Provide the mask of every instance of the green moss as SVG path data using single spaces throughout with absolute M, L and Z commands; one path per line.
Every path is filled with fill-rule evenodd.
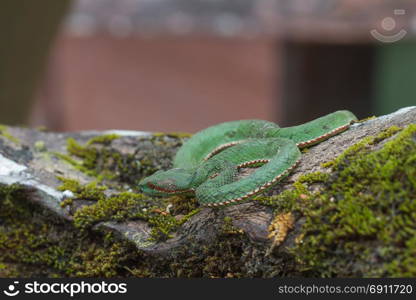
M 117 189 L 121 190 L 125 189 L 127 185 L 134 187 L 141 178 L 151 175 L 157 170 L 169 168 L 171 167 L 173 155 L 176 153 L 176 149 L 180 147 L 188 135 L 183 134 L 170 133 L 137 138 L 137 148 L 135 152 L 133 145 L 130 151 L 120 151 L 111 142 L 120 137 L 114 134 L 98 136 L 92 138 L 83 144 L 79 143 L 73 138 L 67 138 L 67 154 L 55 152 L 51 152 L 54 156 L 64 161 L 85 174 L 97 178 L 97 180 Z
M 309 190 L 307 186 L 316 183 L 322 183 L 326 182 L 329 178 L 329 174 L 320 172 L 312 173 L 301 175 L 291 188 L 273 196 L 260 195 L 254 198 L 255 201 L 259 201 L 261 204 L 273 207 L 276 213 L 290 212 L 299 211 L 301 206 L 304 201 L 309 201 L 313 194 Z
M 3 232 L 0 236 L 0 247 L 3 251 L 3 255 L 2 259 L 17 261 L 21 263 L 46 265 L 56 269 L 64 269 L 62 263 L 64 263 L 61 258 L 66 254 L 63 248 L 48 241 L 48 228 L 46 224 L 43 226 L 37 226 L 32 224 L 28 225 L 18 228 L 12 226 L 11 232 Z M 25 245 L 21 244 L 25 240 Z
M 119 138 L 119 135 L 113 134 L 103 135 L 94 137 L 87 141 L 85 145 L 79 144 L 74 138 L 67 138 L 67 152 L 72 156 L 62 155 L 57 155 L 72 165 L 77 169 L 91 176 L 100 177 L 101 180 L 104 177 L 111 177 L 109 172 L 106 172 L 105 167 L 107 164 L 110 157 L 115 160 L 121 160 L 120 154 L 116 153 L 112 153 L 106 149 L 100 149 L 93 146 L 98 144 L 103 145 L 108 145 L 115 139 Z M 76 160 L 70 157 L 73 156 L 81 160 Z
M 168 268 L 171 260 L 155 263 L 140 258 L 140 253 L 129 244 L 117 242 L 111 237 L 102 239 L 95 231 L 90 238 L 89 228 L 99 221 L 114 220 L 142 219 L 148 222 L 152 227 L 151 240 L 165 240 L 172 236 L 174 232 L 200 210 L 193 205 L 195 199 L 187 197 L 182 205 L 179 196 L 165 199 L 152 199 L 142 197 L 142 195 L 128 192 L 112 193 L 96 181 L 82 186 L 77 180 L 59 177 L 62 183 L 58 190 L 69 190 L 74 193 L 74 197 L 66 201 L 65 205 L 72 205 L 81 200 L 89 200 L 92 205 L 81 206 L 75 213 L 74 218 L 75 229 L 69 223 L 55 223 L 56 219 L 46 216 L 40 220 L 42 213 L 39 208 L 31 205 L 24 200 L 25 194 L 19 186 L 0 186 L 0 217 L 3 221 L 0 225 L 0 261 L 4 267 L 0 272 L 3 276 L 45 276 L 52 277 L 75 276 L 110 277 L 119 276 L 167 276 L 172 273 Z M 205 261 L 202 256 L 197 272 L 208 265 L 206 273 L 212 274 L 223 269 L 216 266 L 213 262 L 214 253 L 217 261 L 221 259 L 223 253 L 213 252 L 207 249 L 206 256 L 211 258 Z M 195 272 L 194 267 L 190 265 L 182 272 Z M 169 204 L 173 205 L 168 209 Z
M 25 277 L 23 273 L 16 265 L 16 264 L 4 262 L 2 263 L 0 263 L 0 277 L 3 278 L 10 278 Z
M 367 146 L 368 148 L 370 143 L 373 139 L 373 137 L 366 137 L 356 144 L 350 147 L 339 156 L 333 160 L 321 164 L 322 167 L 326 168 L 330 167 L 335 166 L 341 162 L 346 161 L 348 157 L 354 157 L 354 155 L 365 149 Z
M 416 125 L 410 125 L 404 129 L 393 127 L 374 137 L 368 137 L 348 149 L 330 164 L 332 171 L 330 176 L 319 174 L 307 175 L 294 184 L 294 188 L 279 195 L 260 200 L 265 204 L 270 205 L 279 210 L 289 210 L 303 216 L 305 220 L 297 245 L 290 249 L 296 263 L 296 268 L 302 275 L 313 276 L 367 277 L 378 276 L 401 277 L 416 276 L 416 260 L 415 243 L 416 229 L 414 223 L 416 213 Z M 312 193 L 308 191 L 308 185 L 320 182 L 327 188 Z M 374 150 L 373 147 L 396 134 L 398 135 Z
M 195 210 L 199 205 L 195 195 L 177 195 L 169 197 L 169 201 L 172 205 L 171 212 L 173 215 L 177 215 L 181 214 L 182 215 L 190 213 L 190 212 Z
M 153 226 L 151 233 L 151 240 L 158 241 L 165 240 L 173 237 L 172 233 L 176 231 L 180 226 L 190 219 L 194 215 L 196 214 L 201 210 L 198 208 L 191 211 L 187 214 L 178 219 L 174 216 L 169 214 L 159 214 L 155 215 L 143 214 L 136 215 L 136 216 L 145 220 L 151 225 Z
M 178 225 L 181 225 L 188 221 L 190 218 L 200 212 L 201 209 L 199 208 L 195 208 L 197 209 L 194 209 L 187 214 L 182 217 L 178 222 Z
M 77 180 L 66 178 L 61 176 L 57 176 L 58 179 L 62 181 L 62 183 L 57 189 L 61 191 L 68 190 L 74 192 L 74 199 L 81 199 L 85 200 L 98 201 L 101 199 L 105 198 L 104 191 L 108 188 L 105 186 L 98 186 L 98 184 L 95 180 L 91 182 L 86 185 L 81 185 Z
M 98 144 L 109 145 L 112 141 L 121 137 L 120 135 L 114 134 L 105 134 L 107 135 L 102 135 L 94 137 L 87 141 L 86 145 Z
M 249 249 L 248 253 L 244 250 L 250 244 L 249 248 L 255 252 L 262 250 L 252 248 L 253 244 L 248 239 L 246 235 L 241 230 L 234 227 L 231 217 L 224 217 L 224 221 L 219 230 L 217 239 L 213 240 L 208 243 L 201 246 L 190 244 L 188 249 L 182 251 L 185 253 L 176 253 L 177 259 L 171 261 L 167 267 L 170 272 L 169 276 L 178 277 L 195 277 L 222 278 L 262 276 L 254 273 L 248 274 L 245 265 L 250 259 L 252 253 Z M 259 261 L 257 263 L 261 264 L 263 262 Z
M 39 152 L 43 152 L 47 150 L 46 146 L 44 141 L 39 141 L 41 140 L 34 142 L 34 147 L 35 151 Z
M 342 162 L 349 162 L 348 157 L 353 157 L 357 154 L 367 149 L 371 148 L 370 146 L 378 143 L 383 140 L 388 138 L 394 135 L 398 132 L 402 130 L 402 129 L 396 126 L 391 126 L 391 127 L 383 131 L 375 137 L 373 136 L 366 137 L 356 144 L 350 147 L 339 156 L 335 159 L 322 164 L 322 167 L 326 167 L 325 168 L 338 165 Z
M 6 185 L 0 184 L 0 218 L 8 219 L 12 217 L 16 213 L 25 218 L 29 217 L 30 215 L 26 209 L 20 205 L 20 201 L 21 188 L 18 184 Z M 17 200 L 17 204 L 15 203 Z
M 22 221 L 15 225 L 9 225 L 6 230 L 0 229 L 0 256 L 1 260 L 15 263 L 21 265 L 15 272 L 21 276 L 27 267 L 33 267 L 32 274 L 53 277 L 73 276 L 102 277 L 110 277 L 123 273 L 122 267 L 127 264 L 123 263 L 127 256 L 134 257 L 134 253 L 127 245 L 119 243 L 104 243 L 92 240 L 75 232 L 70 229 L 62 230 L 63 228 L 56 224 L 48 224 L 30 223 Z M 21 266 L 25 266 L 23 270 Z
M 55 277 L 78 276 L 111 277 L 118 275 L 127 276 L 131 274 L 125 269 L 132 260 L 139 261 L 137 250 L 133 251 L 130 245 L 120 242 L 115 242 L 111 236 L 107 236 L 103 239 L 96 235 L 92 238 L 76 230 L 67 223 L 58 220 L 49 216 L 47 212 L 25 200 L 25 192 L 17 185 L 6 186 L 0 185 L 0 242 L 0 275 L 7 277 L 19 277 L 40 276 Z M 66 181 L 66 187 L 79 187 L 72 182 Z
M 38 264 L 47 266 L 51 268 L 62 268 L 61 259 L 63 253 L 62 248 L 57 244 L 51 243 L 48 238 L 48 224 L 30 223 L 29 221 L 37 211 L 34 207 L 23 203 L 23 196 L 21 188 L 16 184 L 11 186 L 0 186 L 0 216 L 2 223 L 0 226 L 0 260 L 7 263 L 7 266 L 13 266 L 13 262 L 21 264 L 29 264 L 31 265 Z
M 115 193 L 108 196 L 105 195 L 106 186 L 99 186 L 97 182 L 92 182 L 86 185 L 81 185 L 78 181 L 62 177 L 57 177 L 62 181 L 62 185 L 58 187 L 58 190 L 68 190 L 74 192 L 74 197 L 69 201 L 63 202 L 67 205 L 72 205 L 74 200 L 85 200 L 96 201 L 93 204 L 84 206 L 76 211 L 74 215 L 74 225 L 84 231 L 100 221 L 120 221 L 130 219 L 141 219 L 147 221 L 152 227 L 151 236 L 153 240 L 164 240 L 172 237 L 172 232 L 177 229 L 200 210 L 188 204 L 185 208 L 183 207 L 175 209 L 174 203 L 178 203 L 177 197 L 153 199 L 140 193 L 126 192 Z M 173 205 L 173 211 L 179 211 L 186 214 L 177 219 L 174 215 L 166 211 L 168 204 Z
M 299 203 L 303 199 L 310 199 L 311 194 L 306 185 L 299 181 L 296 181 L 291 189 L 284 190 L 284 191 L 276 195 L 272 196 L 268 196 L 260 195 L 254 198 L 255 201 L 259 201 L 261 204 L 273 207 L 276 212 L 292 212 L 298 209 Z
M 49 225 L 46 223 L 32 222 L 34 215 L 39 215 L 38 209 L 24 202 L 24 194 L 19 185 L 4 186 L 0 185 L 0 218 L 3 222 L 0 226 L 0 260 L 7 263 L 7 266 L 14 266 L 16 272 L 19 268 L 14 264 L 44 265 L 48 268 L 59 269 L 64 267 L 62 259 L 65 251 L 59 244 L 51 242 L 49 234 Z
M 9 133 L 8 128 L 8 127 L 4 125 L 0 125 L 0 136 L 2 136 L 6 138 L 12 142 L 18 144 L 20 143 L 18 139 Z
M 315 172 L 313 173 L 305 174 L 300 176 L 297 180 L 301 183 L 311 183 L 326 182 L 329 178 L 329 174 L 320 172 Z
M 101 247 L 96 244 L 91 245 L 85 249 L 79 249 L 75 254 L 70 264 L 69 268 L 73 270 L 74 275 L 78 277 L 113 277 L 118 275 L 122 271 L 123 263 L 122 263 L 128 256 L 128 252 L 129 248 L 125 245 L 120 243 L 115 243 L 105 248 Z
M 76 169 L 90 176 L 98 177 L 97 173 L 91 170 L 90 170 L 83 165 L 83 163 L 75 159 L 74 159 L 68 155 L 63 154 L 58 152 L 52 152 L 53 155 L 58 158 L 66 162 L 72 166 Z
M 181 145 L 182 139 L 188 136 L 183 134 L 170 134 L 156 135 L 150 139 L 154 149 L 146 156 L 125 155 L 107 147 L 118 135 L 99 136 L 89 140 L 83 146 L 70 137 L 67 141 L 67 149 L 68 155 L 56 153 L 57 156 L 88 175 L 97 177 L 97 182 L 84 186 L 73 180 L 62 178 L 63 183 L 60 189 L 73 191 L 75 195 L 74 199 L 69 199 L 63 202 L 62 205 L 73 205 L 75 200 L 91 200 L 95 202 L 90 205 L 83 205 L 74 213 L 74 225 L 84 231 L 98 222 L 111 220 L 116 221 L 131 219 L 141 219 L 147 221 L 152 227 L 151 235 L 153 240 L 164 240 L 172 237 L 172 232 L 178 228 L 197 211 L 197 204 L 195 198 L 174 196 L 166 199 L 152 199 L 139 193 L 125 192 L 118 192 L 107 196 L 103 194 L 107 188 L 96 184 L 104 179 L 111 184 L 112 190 L 126 190 L 125 185 L 119 185 L 123 182 L 134 185 L 142 176 L 146 176 L 161 168 L 154 165 L 155 160 L 151 155 L 156 155 L 159 159 L 171 161 L 172 156 L 155 150 L 161 147 L 175 148 Z M 171 207 L 168 213 L 167 206 Z
M 361 123 L 371 120 L 376 119 L 376 116 L 369 116 L 371 117 L 367 117 L 359 120 L 354 123 Z
M 85 229 L 90 227 L 98 222 L 112 220 L 119 221 L 132 216 L 134 211 L 140 206 L 140 202 L 143 198 L 143 194 L 138 194 L 126 192 L 122 192 L 113 196 L 99 198 L 95 204 L 89 206 L 85 206 L 77 211 L 74 216 L 74 223 L 78 228 Z
M 72 190 L 74 198 L 67 201 L 66 205 L 73 205 L 82 200 L 88 200 L 90 204 L 77 209 L 74 215 L 75 229 L 69 223 L 59 222 L 28 202 L 23 201 L 25 197 L 19 186 L 0 186 L 0 275 L 9 276 L 24 274 L 32 276 L 86 276 L 103 277 L 126 276 L 236 277 L 249 276 L 340 276 L 344 277 L 379 276 L 416 276 L 416 229 L 414 225 L 416 206 L 415 202 L 416 186 L 416 125 L 412 125 L 403 130 L 392 128 L 374 137 L 369 137 L 346 151 L 330 164 L 332 173 L 312 173 L 301 176 L 292 188 L 272 197 L 260 196 L 256 198 L 262 204 L 271 206 L 277 213 L 290 212 L 304 221 L 295 246 L 287 250 L 285 257 L 261 256 L 264 249 L 255 245 L 239 230 L 233 227 L 231 218 L 225 217 L 217 239 L 208 244 L 189 243 L 186 249 L 178 250 L 171 257 L 158 260 L 144 256 L 129 244 L 116 241 L 111 235 L 103 237 L 87 230 L 97 222 L 141 219 L 147 221 L 152 227 L 152 240 L 166 240 L 199 210 L 193 197 L 174 197 L 163 199 L 152 199 L 139 194 L 108 189 L 98 181 L 83 185 L 77 181 L 60 177 L 62 184 L 59 190 Z M 102 144 L 87 143 L 78 146 L 97 149 L 98 158 L 93 169 L 100 175 L 105 169 L 98 167 L 103 161 Z M 84 158 L 70 153 L 70 158 L 83 166 Z M 152 156 L 144 156 L 140 160 L 149 161 L 149 168 L 155 168 Z M 316 190 L 315 184 L 326 188 Z M 160 143 L 164 142 L 167 137 L 160 137 Z M 113 159 L 109 154 L 107 162 Z
M 243 230 L 240 229 L 235 227 L 233 224 L 233 220 L 231 217 L 227 216 L 225 216 L 223 220 L 222 228 L 221 229 L 221 233 L 224 235 L 233 235 L 235 234 L 240 235 L 244 234 Z
M 373 145 L 379 143 L 379 142 L 391 137 L 402 130 L 403 129 L 397 126 L 392 126 L 387 129 L 381 132 L 376 136 L 374 137 L 370 143 L 370 145 Z
M 106 149 L 104 146 L 108 146 L 111 142 L 119 137 L 119 135 L 113 134 L 103 135 L 94 137 L 89 140 L 83 145 L 79 144 L 74 138 L 67 138 L 67 149 L 68 155 L 57 152 L 52 152 L 55 156 L 63 160 L 71 165 L 76 169 L 90 176 L 98 178 L 100 181 L 104 179 L 114 179 L 121 173 L 127 170 L 123 164 L 124 160 L 120 153 Z M 119 171 L 116 167 L 122 167 Z
M 164 136 L 159 138 L 155 137 L 149 139 L 153 146 L 151 151 L 138 151 L 138 153 L 131 154 L 121 153 L 111 146 L 111 142 L 120 136 L 112 134 L 94 137 L 83 144 L 78 143 L 74 138 L 67 138 L 67 154 L 52 152 L 55 156 L 71 165 L 76 169 L 90 176 L 95 177 L 100 181 L 104 181 L 114 187 L 123 184 L 135 185 L 140 178 L 147 176 L 162 168 L 166 168 L 168 161 L 170 166 L 174 150 L 181 145 L 182 140 L 177 138 L 168 138 Z M 138 143 L 147 143 L 144 141 L 138 140 Z
M 192 134 L 183 132 L 167 132 L 169 133 L 161 132 L 156 132 L 152 134 L 154 135 L 152 136 L 157 137 L 162 137 L 167 136 L 172 138 L 176 138 L 180 139 L 189 138 L 193 135 Z
M 78 158 L 82 160 L 79 164 L 79 168 L 78 169 L 89 175 L 97 176 L 98 174 L 96 169 L 97 161 L 99 157 L 99 150 L 93 147 L 88 147 L 89 143 L 88 141 L 86 146 L 81 145 L 72 138 L 67 138 L 67 150 L 69 154 Z

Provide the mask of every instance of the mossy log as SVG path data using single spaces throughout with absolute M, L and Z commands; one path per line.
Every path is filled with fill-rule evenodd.
M 0 126 L 0 276 L 68 276 L 209 277 L 350 276 L 416 276 L 416 124 L 416 107 L 407 107 L 392 114 L 358 122 L 345 132 L 304 151 L 300 165 L 282 182 L 267 193 L 244 203 L 222 208 L 201 208 L 192 196 L 161 198 L 151 198 L 140 193 L 135 186 L 139 179 L 159 169 L 169 169 L 174 153 L 189 135 L 177 133 L 154 133 L 127 131 L 56 133 L 43 130 Z

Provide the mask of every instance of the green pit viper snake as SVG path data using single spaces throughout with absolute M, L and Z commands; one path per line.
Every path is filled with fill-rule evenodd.
M 199 203 L 204 206 L 219 206 L 238 203 L 266 190 L 286 176 L 295 168 L 300 160 L 301 154 L 300 149 L 314 145 L 348 129 L 351 123 L 358 119 L 350 111 L 342 110 L 324 116 L 301 125 L 283 128 L 272 122 L 261 120 L 244 120 L 227 122 L 212 126 L 197 133 L 182 145 L 174 158 L 172 169 L 165 171 L 159 171 L 139 182 L 139 187 L 143 193 L 155 196 L 165 196 L 174 194 L 191 192 L 195 194 Z M 239 169 L 256 167 L 255 171 L 243 178 L 238 177 Z

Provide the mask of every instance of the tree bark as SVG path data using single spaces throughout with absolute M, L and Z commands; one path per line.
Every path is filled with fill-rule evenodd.
M 270 226 L 275 217 L 276 212 L 271 208 L 253 200 L 244 203 L 219 209 L 203 208 L 172 233 L 172 237 L 165 240 L 157 240 L 151 239 L 152 226 L 143 220 L 135 219 L 117 221 L 111 220 L 96 223 L 88 232 L 93 236 L 110 231 L 118 239 L 134 246 L 136 251 L 149 261 L 160 261 L 172 263 L 192 257 L 194 251 L 213 244 L 220 239 L 233 239 L 238 234 L 244 241 L 240 246 L 244 255 L 244 266 L 238 276 L 258 276 L 295 275 L 300 273 L 286 273 L 278 265 L 289 255 L 287 249 L 294 245 L 301 230 L 304 219 L 298 215 L 287 229 L 288 232 L 277 245 L 271 236 Z M 39 208 L 73 228 L 75 206 L 61 206 L 61 202 L 68 196 L 68 192 L 60 191 L 56 188 L 62 184 L 56 176 L 62 176 L 79 180 L 84 185 L 96 179 L 74 168 L 66 162 L 48 154 L 58 152 L 66 155 L 67 138 L 72 138 L 81 144 L 92 138 L 113 132 L 92 132 L 62 133 L 46 132 L 28 128 L 7 127 L 8 133 L 0 136 L 0 187 L 18 186 L 24 192 L 24 201 Z M 353 124 L 349 130 L 317 145 L 303 153 L 300 165 L 280 184 L 272 189 L 270 196 L 291 188 L 294 182 L 302 175 L 314 172 L 331 173 L 330 169 L 322 167 L 322 163 L 335 159 L 348 148 L 368 136 L 374 136 L 394 125 L 403 127 L 416 122 L 416 107 L 408 107 L 388 115 Z M 153 152 L 154 146 L 151 133 L 132 131 L 116 131 L 122 136 L 105 146 L 122 155 Z M 179 144 L 175 144 L 172 151 L 161 159 L 161 167 L 169 167 L 169 162 Z M 156 271 L 149 276 L 182 276 L 169 271 Z M 231 228 L 224 236 L 224 227 L 228 222 Z M 88 198 L 78 206 L 89 205 Z M 114 191 L 110 189 L 104 192 L 110 195 Z

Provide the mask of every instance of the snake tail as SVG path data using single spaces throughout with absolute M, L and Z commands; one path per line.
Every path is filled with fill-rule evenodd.
M 278 137 L 287 138 L 293 141 L 301 148 L 313 145 L 327 139 L 348 129 L 351 123 L 352 122 L 358 119 L 350 112 L 345 110 L 341 110 L 313 120 L 304 124 L 296 126 L 281 128 L 278 133 Z

